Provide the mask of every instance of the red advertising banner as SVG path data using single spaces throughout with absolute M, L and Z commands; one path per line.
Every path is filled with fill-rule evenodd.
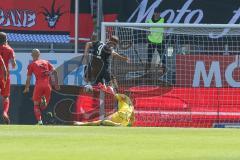
M 182 87 L 202 87 L 206 88 L 211 87 L 215 87 L 219 88 L 224 87 L 228 87 L 239 88 L 240 86 L 240 57 L 237 55 L 177 55 L 176 60 L 176 85 Z
M 0 29 L 8 30 L 12 30 L 35 31 L 51 31 L 70 32 L 70 0 L 31 0 L 33 1 L 27 0 L 1 0 L 0 7 Z

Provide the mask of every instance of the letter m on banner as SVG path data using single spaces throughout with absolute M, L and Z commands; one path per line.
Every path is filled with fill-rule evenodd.
M 208 74 L 207 73 L 204 62 L 202 61 L 197 61 L 196 63 L 194 75 L 193 82 L 192 86 L 195 87 L 200 87 L 200 82 L 201 76 L 204 83 L 204 87 L 210 87 L 212 81 L 214 76 L 216 87 L 222 87 L 222 84 L 221 75 L 219 61 L 213 61 L 211 64 Z
M 216 88 L 225 87 L 229 87 L 240 88 L 240 76 L 239 78 L 240 70 L 240 59 L 238 55 L 202 55 L 198 54 L 200 55 L 177 55 L 176 58 L 176 86 L 183 87 L 218 87 Z

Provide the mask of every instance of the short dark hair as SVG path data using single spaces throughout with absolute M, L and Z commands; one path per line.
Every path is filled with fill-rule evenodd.
M 155 13 L 160 13 L 160 10 L 159 9 L 155 9 L 154 12 Z
M 3 44 L 7 42 L 7 34 L 4 32 L 0 32 L 0 44 Z
M 97 33 L 95 32 L 93 32 L 91 36 L 91 41 L 96 41 L 97 39 Z

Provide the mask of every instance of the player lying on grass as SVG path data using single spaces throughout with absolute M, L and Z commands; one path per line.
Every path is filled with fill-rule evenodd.
M 58 84 L 58 79 L 57 72 L 54 68 L 48 61 L 40 59 L 39 56 L 40 56 L 40 52 L 37 48 L 32 50 L 32 55 L 33 61 L 32 63 L 28 65 L 28 70 L 26 84 L 25 88 L 23 92 L 24 93 L 30 92 L 29 91 L 30 83 L 32 74 L 34 74 L 36 78 L 36 83 L 34 89 L 33 95 L 34 107 L 34 111 L 35 117 L 38 122 L 39 126 L 43 124 L 41 114 L 41 112 L 45 110 L 50 100 L 51 92 L 52 88 L 51 87 L 50 80 L 50 76 L 53 75 L 54 77 L 55 82 L 55 86 L 54 86 L 56 90 L 59 90 L 60 88 Z
M 99 125 L 108 126 L 132 126 L 134 122 L 134 107 L 131 100 L 127 95 L 123 94 L 115 93 L 114 89 L 111 87 L 110 86 L 106 87 L 106 86 L 99 83 L 99 88 L 103 91 L 111 94 L 114 96 L 118 103 L 118 110 L 114 113 L 110 115 L 103 120 L 99 120 L 90 122 L 74 122 L 74 125 L 81 126 L 101 126 Z

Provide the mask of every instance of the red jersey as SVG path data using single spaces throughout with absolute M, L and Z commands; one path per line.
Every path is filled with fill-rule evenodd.
M 3 44 L 5 45 L 0 45 L 0 54 L 2 57 L 7 69 L 8 72 L 9 70 L 9 62 L 12 58 L 13 60 L 15 56 L 14 54 L 14 50 L 7 44 Z
M 54 69 L 54 68 L 48 61 L 40 59 L 39 59 L 35 61 L 34 61 L 30 64 L 28 66 L 28 71 L 27 75 L 30 76 L 32 75 L 32 73 L 35 75 L 36 79 L 36 84 L 40 83 L 42 82 L 46 84 L 46 85 L 49 84 L 50 77 L 49 75 Z

